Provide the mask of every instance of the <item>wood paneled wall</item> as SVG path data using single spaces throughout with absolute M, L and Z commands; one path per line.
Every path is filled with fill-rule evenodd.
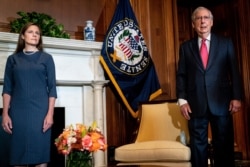
M 235 17 L 235 23 L 232 23 L 236 25 L 237 25 L 235 29 L 235 34 L 237 45 L 237 51 L 241 61 L 240 62 L 242 73 L 244 93 L 244 102 L 243 100 L 244 108 L 242 109 L 243 115 L 243 117 L 238 120 L 237 124 L 241 125 L 242 132 L 243 131 L 246 135 L 242 137 L 244 137 L 246 144 L 246 148 L 247 152 L 246 155 L 249 160 L 250 158 L 250 57 L 249 59 L 250 51 L 250 33 L 249 29 L 250 25 L 250 18 L 249 20 L 250 12 L 250 1 L 244 0 L 246 1 L 240 0 L 234 0 L 232 7 L 234 11 L 238 11 L 234 17 Z

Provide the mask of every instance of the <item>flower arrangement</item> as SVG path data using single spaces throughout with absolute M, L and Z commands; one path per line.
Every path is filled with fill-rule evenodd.
M 107 148 L 107 144 L 105 144 L 105 139 L 99 128 L 97 126 L 96 122 L 93 122 L 91 126 L 87 126 L 82 124 L 76 124 L 75 126 L 71 125 L 65 128 L 58 138 L 55 139 L 55 144 L 59 153 L 60 153 L 67 156 L 67 161 L 66 166 L 69 167 L 86 167 L 91 166 L 91 164 L 92 158 L 91 153 L 96 151 L 99 150 L 105 151 Z

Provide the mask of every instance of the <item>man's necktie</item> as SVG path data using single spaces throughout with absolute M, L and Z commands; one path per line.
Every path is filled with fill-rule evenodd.
M 208 58 L 208 52 L 207 48 L 206 43 L 205 44 L 206 39 L 202 39 L 201 43 L 200 52 L 201 58 L 203 63 L 204 69 L 206 69 Z

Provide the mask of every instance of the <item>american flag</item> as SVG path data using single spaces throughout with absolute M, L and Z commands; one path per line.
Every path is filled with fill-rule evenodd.
M 126 39 L 122 41 L 119 45 L 119 46 L 123 52 L 127 57 L 129 60 L 131 58 L 132 54 L 130 43 L 130 39 L 129 36 L 125 38 Z
M 138 50 L 138 48 L 139 46 L 137 41 L 131 36 L 127 37 L 126 37 L 124 41 L 119 44 L 119 46 L 125 55 L 126 55 L 129 60 L 133 54 L 132 50 Z

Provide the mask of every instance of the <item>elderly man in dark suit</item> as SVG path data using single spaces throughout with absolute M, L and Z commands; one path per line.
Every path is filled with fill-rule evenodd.
M 214 150 L 214 163 L 215 167 L 234 167 L 234 138 L 232 114 L 239 111 L 241 106 L 242 91 L 241 90 L 241 80 L 237 63 L 237 59 L 235 55 L 232 42 L 230 39 L 216 35 L 210 32 L 213 25 L 213 15 L 209 9 L 202 7 L 197 7 L 192 15 L 192 25 L 198 36 L 181 44 L 179 52 L 179 59 L 177 75 L 177 95 L 181 113 L 188 121 L 190 136 L 191 157 L 192 167 L 208 167 L 208 154 L 207 150 L 208 144 L 208 125 L 210 122 L 212 134 L 212 139 Z

